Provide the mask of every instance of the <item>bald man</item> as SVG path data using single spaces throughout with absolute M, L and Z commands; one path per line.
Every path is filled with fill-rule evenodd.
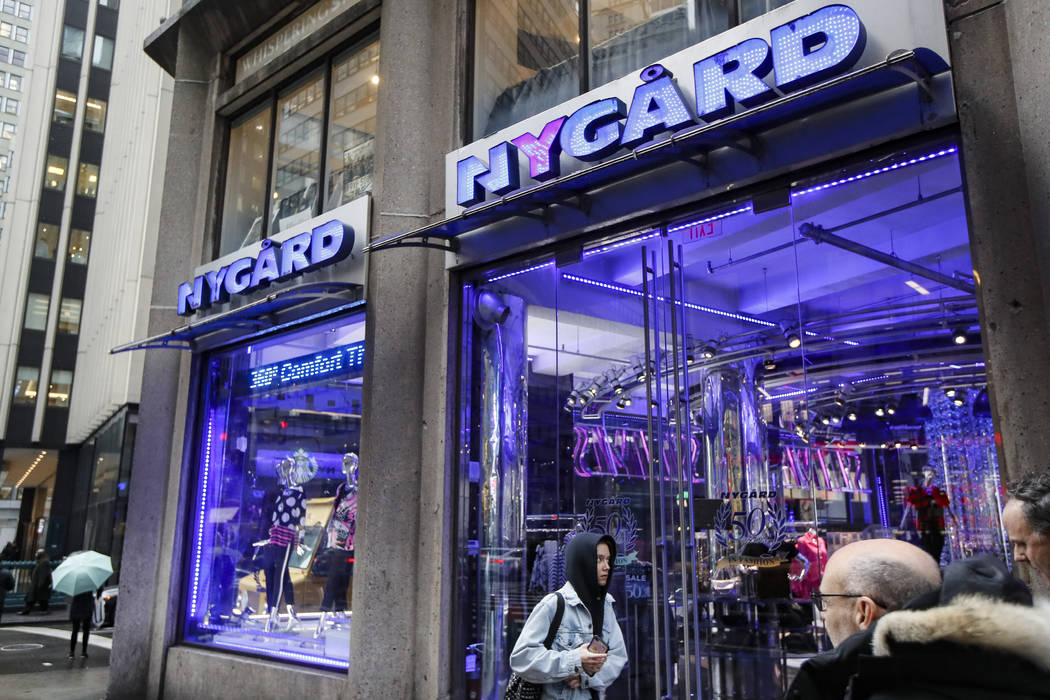
M 803 664 L 787 695 L 791 700 L 834 698 L 841 699 L 854 671 L 857 656 L 870 653 L 872 628 L 879 618 L 889 612 L 900 609 L 915 598 L 937 592 L 941 584 L 941 574 L 937 562 L 924 550 L 902 541 L 885 539 L 856 541 L 839 549 L 830 557 L 815 600 L 834 650 L 817 656 Z

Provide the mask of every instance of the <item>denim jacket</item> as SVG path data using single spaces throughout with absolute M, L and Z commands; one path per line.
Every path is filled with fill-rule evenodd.
M 600 636 L 609 648 L 606 662 L 594 676 L 589 676 L 581 667 L 578 647 L 592 640 L 591 615 L 568 581 L 559 591 L 564 596 L 565 606 L 563 618 L 549 651 L 543 645 L 558 603 L 554 595 L 545 596 L 536 606 L 528 618 L 510 656 L 511 669 L 530 682 L 544 685 L 543 700 L 589 700 L 591 688 L 603 696 L 606 688 L 614 682 L 627 662 L 624 640 L 616 618 L 612 595 L 606 594 L 603 629 Z M 581 677 L 580 688 L 571 689 L 563 682 L 575 674 Z

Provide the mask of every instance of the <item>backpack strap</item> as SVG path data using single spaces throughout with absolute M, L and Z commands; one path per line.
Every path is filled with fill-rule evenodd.
M 550 649 L 552 645 L 563 618 L 565 605 L 563 596 L 560 592 L 556 592 L 557 602 L 557 606 L 555 614 L 551 622 L 544 644 L 545 648 Z

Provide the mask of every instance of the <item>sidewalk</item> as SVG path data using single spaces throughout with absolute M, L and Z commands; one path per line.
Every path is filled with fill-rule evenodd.
M 56 700 L 101 700 L 105 698 L 109 675 L 109 656 L 112 628 L 91 632 L 87 658 L 81 658 L 79 639 L 75 659 L 68 660 L 70 628 L 67 620 L 48 622 L 43 615 L 13 617 L 22 622 L 29 616 L 33 624 L 18 625 L 9 623 L 6 614 L 0 632 L 0 693 L 4 698 L 17 699 L 26 698 Z
M 69 614 L 67 607 L 60 608 L 50 608 L 46 614 L 36 610 L 27 615 L 22 615 L 17 611 L 4 611 L 0 620 L 0 630 L 4 627 L 13 626 L 44 624 L 60 627 L 64 625 L 68 626 Z

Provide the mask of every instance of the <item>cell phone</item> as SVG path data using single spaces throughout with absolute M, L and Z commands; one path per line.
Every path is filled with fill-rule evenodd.
M 588 650 L 594 653 L 604 653 L 608 652 L 608 645 L 598 636 L 596 634 L 588 645 Z

